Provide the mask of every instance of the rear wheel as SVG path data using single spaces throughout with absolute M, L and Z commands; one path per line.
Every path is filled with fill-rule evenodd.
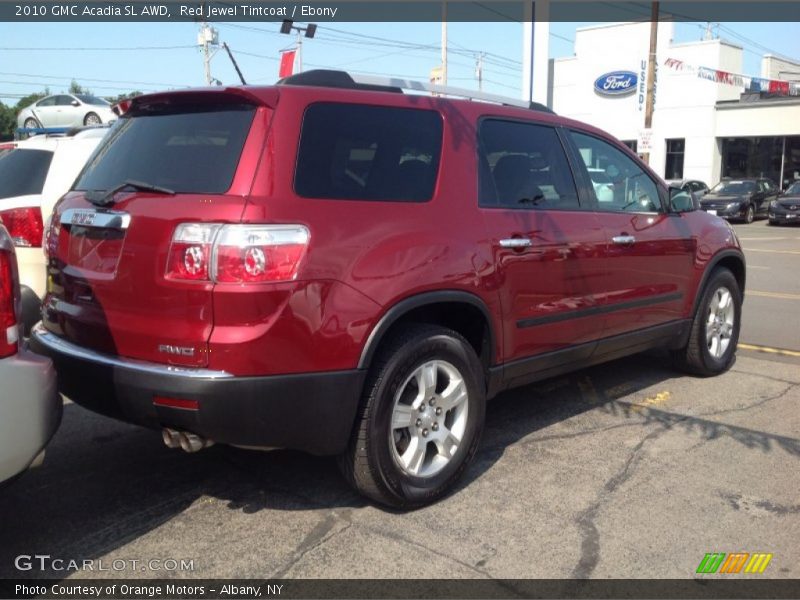
M 691 373 L 704 376 L 716 375 L 727 370 L 733 363 L 740 330 L 741 308 L 741 292 L 737 281 L 729 269 L 719 268 L 712 273 L 696 311 L 687 345 L 673 354 L 678 366 Z
M 751 203 L 747 208 L 746 211 L 744 218 L 745 223 L 749 224 L 753 222 L 755 218 L 755 211 L 754 207 Z
M 96 113 L 90 112 L 85 116 L 84 121 L 84 125 L 89 126 L 100 125 L 102 122 L 100 118 Z
M 339 461 L 343 474 L 359 492 L 380 503 L 399 508 L 409 509 L 432 503 L 447 493 L 461 476 L 474 455 L 482 432 L 485 410 L 485 390 L 482 366 L 470 344 L 456 332 L 442 327 L 414 324 L 391 338 L 380 352 L 370 372 L 350 445 Z

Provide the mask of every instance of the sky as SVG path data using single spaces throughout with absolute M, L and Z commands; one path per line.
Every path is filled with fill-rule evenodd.
M 65 91 L 73 79 L 99 96 L 114 96 L 136 90 L 144 92 L 205 84 L 202 55 L 197 45 L 198 24 L 189 23 L 0 23 L 0 101 L 13 106 L 21 96 L 48 88 L 51 93 Z M 427 80 L 430 69 L 440 63 L 441 23 L 335 23 L 319 26 L 316 37 L 303 42 L 303 68 L 330 68 Z M 483 90 L 519 98 L 521 85 L 522 24 L 505 22 L 501 23 L 450 23 L 448 27 L 448 84 L 477 89 L 475 70 L 478 53 L 483 52 Z M 221 41 L 228 42 L 249 84 L 271 84 L 277 79 L 280 50 L 294 47 L 295 37 L 279 34 L 279 23 L 215 23 Z M 800 60 L 800 23 L 720 23 L 713 33 L 744 48 L 744 74 L 759 76 L 761 55 L 769 52 Z M 591 23 L 551 23 L 550 58 L 572 56 L 576 29 Z M 223 50 L 212 59 L 212 76 L 225 84 L 238 84 L 238 77 Z M 685 42 L 703 39 L 706 23 L 676 23 L 674 42 Z

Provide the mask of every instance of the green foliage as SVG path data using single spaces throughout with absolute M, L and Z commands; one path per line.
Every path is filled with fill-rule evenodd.
M 16 126 L 16 113 L 15 109 L 0 102 L 0 141 L 5 141 L 13 139 L 14 133 Z

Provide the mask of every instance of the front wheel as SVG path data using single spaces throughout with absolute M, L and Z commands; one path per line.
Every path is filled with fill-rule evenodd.
M 750 224 L 754 222 L 755 216 L 755 211 L 754 206 L 751 204 L 747 207 L 744 219 L 745 223 Z
M 738 281 L 728 269 L 719 268 L 712 273 L 695 312 L 687 345 L 673 354 L 678 366 L 694 375 L 711 376 L 724 372 L 732 365 L 740 333 L 741 309 L 742 296 Z
M 472 346 L 457 332 L 441 327 L 413 323 L 387 342 L 380 352 L 369 374 L 351 442 L 339 461 L 343 474 L 359 492 L 378 502 L 395 508 L 410 509 L 432 503 L 447 493 L 461 476 L 475 454 L 483 427 L 486 396 L 482 366 Z

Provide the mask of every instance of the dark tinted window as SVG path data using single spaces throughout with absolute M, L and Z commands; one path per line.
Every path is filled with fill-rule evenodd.
M 53 156 L 52 152 L 44 150 L 22 149 L 17 149 L 0 154 L 0 199 L 25 195 L 41 193 L 43 188 L 50 164 Z
M 442 119 L 436 111 L 346 104 L 320 103 L 309 106 L 304 115 L 294 183 L 296 193 L 302 197 L 315 198 L 419 202 L 428 200 L 432 197 L 438 171 L 442 140 Z
M 55 106 L 57 97 L 55 96 L 51 96 L 44 99 L 43 99 L 37 103 L 37 106 L 42 107 Z
M 82 102 L 86 104 L 93 105 L 106 106 L 110 104 L 108 102 L 100 98 L 91 95 L 81 94 L 76 94 L 76 98 L 77 98 Z
M 253 106 L 236 106 L 226 105 L 222 107 L 180 107 L 180 112 L 154 112 L 121 118 L 116 126 L 90 159 L 79 178 L 75 190 L 108 190 L 130 179 L 168 188 L 177 192 L 192 193 L 224 193 L 230 187 L 255 110 Z
M 56 97 L 56 106 L 70 106 L 75 99 L 71 96 L 65 95 L 60 95 Z
M 480 127 L 481 156 L 480 175 L 480 205 L 485 206 L 499 206 L 511 208 L 556 209 L 574 209 L 580 207 L 575 185 L 565 153 L 557 134 L 552 127 L 518 122 L 488 119 L 483 121 Z

